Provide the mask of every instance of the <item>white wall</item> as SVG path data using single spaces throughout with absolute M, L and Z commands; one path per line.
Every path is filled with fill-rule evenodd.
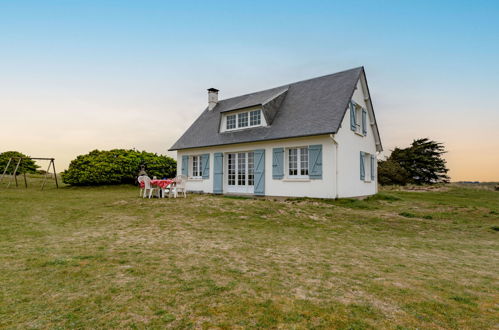
M 202 191 L 208 193 L 213 193 L 213 178 L 214 158 L 213 154 L 216 152 L 235 152 L 250 151 L 258 149 L 265 149 L 265 195 L 274 196 L 308 197 L 327 198 L 336 198 L 335 169 L 335 149 L 331 137 L 327 135 L 313 137 L 288 139 L 251 143 L 183 150 L 177 152 L 178 170 L 178 174 L 181 174 L 182 160 L 182 155 L 200 155 L 206 153 L 210 153 L 210 175 L 209 179 L 202 180 L 189 180 L 187 183 L 187 189 L 193 191 Z M 281 147 L 284 148 L 309 146 L 309 145 L 322 144 L 322 156 L 323 178 L 319 180 L 295 180 L 284 177 L 284 179 L 276 180 L 272 179 L 272 149 Z M 224 191 L 226 191 L 226 170 L 224 167 Z
M 374 181 L 370 182 L 370 176 L 369 165 L 371 164 L 366 163 L 366 181 L 360 180 L 360 151 L 366 152 L 376 156 L 376 147 L 373 130 L 371 124 L 372 119 L 368 111 L 367 118 L 368 127 L 366 136 L 358 135 L 350 129 L 350 113 L 348 109 L 343 119 L 340 129 L 334 138 L 338 143 L 338 197 L 351 197 L 371 195 L 377 193 L 377 168 L 375 168 L 375 177 Z M 367 110 L 366 102 L 364 100 L 364 92 L 359 80 L 359 82 L 352 98 L 352 100 Z

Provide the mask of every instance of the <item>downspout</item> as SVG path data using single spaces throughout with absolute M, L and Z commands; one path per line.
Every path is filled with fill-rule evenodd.
M 335 198 L 337 199 L 339 198 L 338 189 L 338 179 L 339 177 L 338 172 L 339 174 L 338 165 L 338 143 L 335 139 L 335 134 L 330 134 L 330 138 L 332 139 L 333 143 L 335 146 L 335 193 L 336 191 Z

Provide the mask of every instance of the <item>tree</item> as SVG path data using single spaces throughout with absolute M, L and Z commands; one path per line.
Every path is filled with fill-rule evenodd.
M 7 151 L 0 154 L 0 176 L 5 169 L 11 157 L 22 157 L 24 158 L 21 163 L 16 173 L 18 174 L 27 173 L 35 173 L 39 167 L 34 161 L 29 158 L 29 156 L 25 155 L 20 152 L 16 151 Z M 18 161 L 18 159 L 13 159 L 10 164 L 6 172 L 8 174 L 13 174 Z
M 102 185 L 134 183 L 141 166 L 144 165 L 147 172 L 150 176 L 165 177 L 173 177 L 176 173 L 176 161 L 170 157 L 142 151 L 119 149 L 104 151 L 94 150 L 87 154 L 78 156 L 70 164 L 68 169 L 62 173 L 63 182 L 72 185 Z
M 442 157 L 446 152 L 443 144 L 430 140 L 427 138 L 421 138 L 413 141 L 410 147 L 406 148 L 395 148 L 388 159 L 380 165 L 378 171 L 379 175 L 378 179 L 381 184 L 403 184 L 407 183 L 424 184 L 445 183 L 449 182 L 448 171 L 446 167 L 446 161 Z M 401 179 L 405 176 L 406 180 Z

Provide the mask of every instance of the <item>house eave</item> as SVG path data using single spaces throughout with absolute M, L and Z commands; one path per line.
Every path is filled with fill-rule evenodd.
M 200 148 L 204 148 L 222 146 L 241 144 L 255 143 L 262 142 L 275 141 L 287 139 L 307 137 L 319 136 L 333 134 L 337 133 L 333 131 L 329 131 L 327 132 L 310 134 L 300 135 L 288 136 L 276 138 L 270 138 L 258 140 L 246 141 L 235 142 L 218 144 L 205 145 L 188 147 L 184 148 L 171 148 L 167 150 L 169 151 L 176 151 L 193 149 Z

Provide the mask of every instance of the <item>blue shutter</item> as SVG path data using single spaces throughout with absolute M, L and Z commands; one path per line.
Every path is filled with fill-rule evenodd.
M 188 176 L 188 161 L 189 157 L 188 155 L 184 155 L 183 157 L 182 155 L 182 161 L 181 174 L 187 176 Z
M 322 145 L 310 145 L 308 149 L 309 151 L 309 178 L 312 179 L 322 179 Z
M 223 192 L 223 153 L 214 153 L 214 175 L 213 188 L 213 192 L 216 194 L 222 194 Z
M 202 178 L 204 179 L 208 179 L 209 177 L 210 166 L 209 159 L 210 154 L 204 154 L 200 156 L 201 160 L 201 168 Z
M 355 105 L 353 101 L 350 101 L 349 106 L 350 104 L 350 113 L 351 125 L 351 129 L 352 131 L 356 131 L 356 122 L 355 109 Z
M 375 177 L 375 156 L 373 155 L 371 155 L 371 180 L 374 181 Z
M 273 152 L 272 175 L 273 179 L 282 179 L 284 176 L 284 148 L 273 148 Z
M 367 134 L 367 113 L 365 109 L 362 109 L 362 127 L 363 135 L 366 136 Z
M 365 180 L 365 171 L 364 158 L 364 154 L 361 150 L 360 155 L 360 178 L 361 180 Z
M 255 150 L 254 153 L 254 194 L 257 195 L 261 195 L 261 196 L 265 195 L 265 152 L 264 148 L 259 150 Z

